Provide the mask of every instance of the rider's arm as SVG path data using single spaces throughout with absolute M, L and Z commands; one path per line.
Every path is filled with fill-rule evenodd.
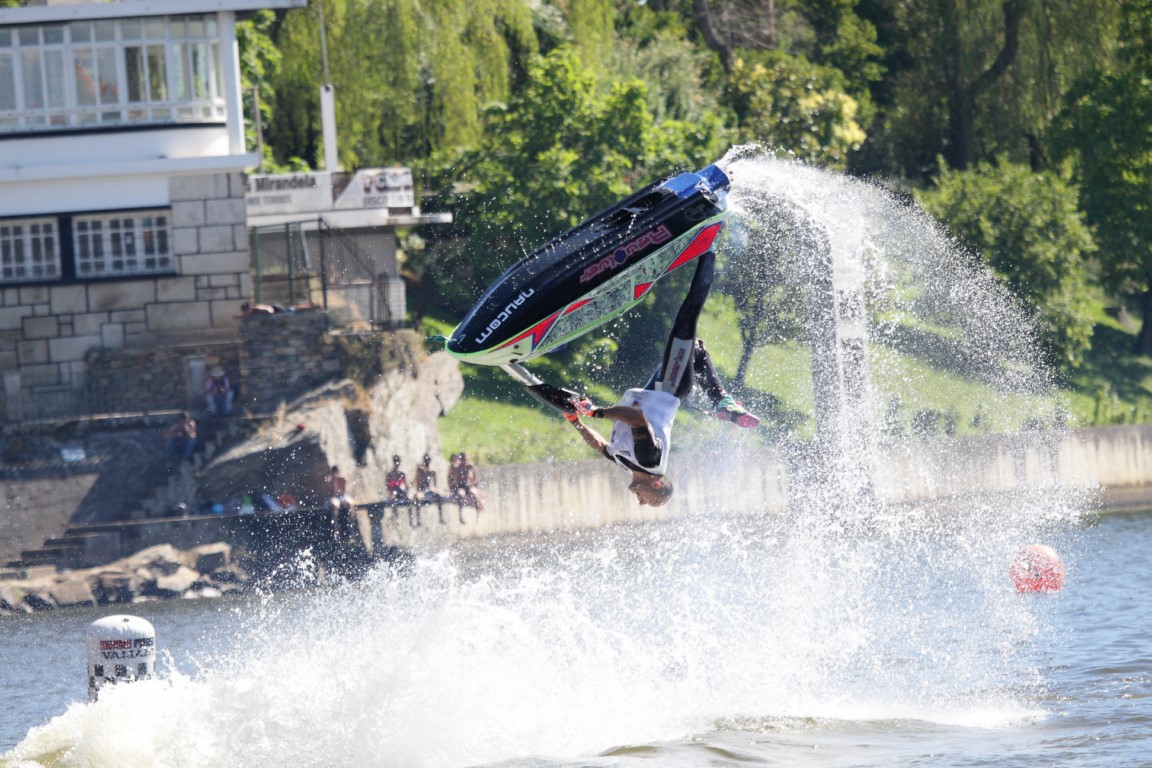
M 617 420 L 625 423 L 632 427 L 643 427 L 647 426 L 647 420 L 642 411 L 638 408 L 627 406 L 612 406 L 594 411 L 595 416 Z
M 590 429 L 578 419 L 571 419 L 571 422 L 586 443 L 593 449 L 602 454 L 609 443 L 603 437 L 596 432 Z

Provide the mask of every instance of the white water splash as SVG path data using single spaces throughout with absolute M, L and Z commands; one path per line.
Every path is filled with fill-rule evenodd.
M 204 629 L 226 635 L 226 653 L 199 658 L 196 665 L 170 665 L 162 679 L 111 689 L 95 704 L 79 704 L 32 732 L 0 764 L 72 766 L 466 766 L 532 759 L 584 765 L 619 747 L 688 739 L 719 731 L 800 729 L 825 720 L 882 721 L 913 720 L 960 726 L 1001 726 L 1039 716 L 1034 703 L 1045 688 L 1032 651 L 1046 627 L 1045 604 L 1014 594 L 1006 570 L 1016 548 L 1042 534 L 1057 546 L 1077 500 L 1054 493 L 1043 497 L 1014 494 L 967 505 L 961 515 L 939 509 L 895 510 L 817 496 L 793 499 L 788 515 L 703 518 L 534 539 L 512 538 L 463 544 L 453 552 L 418 558 L 412 572 L 399 577 L 383 569 L 339 588 L 275 596 Z M 1046 395 L 1052 387 L 1036 356 L 1031 326 L 999 286 L 950 244 L 926 219 L 876 188 L 841 176 L 745 153 L 731 159 L 737 211 L 749 189 L 783 196 L 815 217 L 838 240 L 855 238 L 869 258 L 871 300 L 891 326 L 877 328 L 878 342 L 908 346 L 895 320 L 955 324 L 957 343 L 940 353 L 968 375 L 993 383 L 995 391 Z M 869 523 L 862 535 L 847 536 L 821 512 L 831 503 Z M 872 372 L 880 392 L 891 373 L 882 366 Z

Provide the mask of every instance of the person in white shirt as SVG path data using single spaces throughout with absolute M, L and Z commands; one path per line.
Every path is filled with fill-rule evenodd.
M 698 384 L 710 400 L 715 418 L 746 428 L 756 427 L 761 422 L 725 391 L 702 341 L 696 338 L 697 323 L 711 288 L 715 267 L 715 255 L 710 251 L 700 255 L 689 291 L 678 312 L 660 364 L 643 389 L 627 389 L 618 405 L 599 409 L 586 399 L 533 378 L 520 381 L 535 397 L 559 409 L 574 426 L 588 445 L 633 474 L 629 489 L 642 505 L 662 506 L 671 498 L 673 486 L 666 476 L 672 426 L 681 401 Z M 581 417 L 613 419 L 614 424 L 608 441 L 582 422 Z

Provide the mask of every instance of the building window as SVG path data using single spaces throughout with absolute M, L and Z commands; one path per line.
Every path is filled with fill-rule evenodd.
M 215 16 L 198 16 L 88 21 L 0 28 L 0 132 L 55 130 L 85 126 L 225 121 L 225 106 L 217 63 L 219 46 Z
M 75 254 L 76 274 L 77 278 L 105 277 L 172 272 L 174 264 L 170 249 L 169 216 L 166 210 L 113 214 L 76 216 L 73 220 L 73 246 Z
M 41 219 L 9 220 L 0 221 L 0 281 L 7 283 L 59 279 L 61 262 L 57 226 L 53 218 Z

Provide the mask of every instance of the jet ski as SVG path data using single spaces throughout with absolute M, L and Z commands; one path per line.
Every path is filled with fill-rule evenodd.
M 473 364 L 503 367 L 524 383 L 521 363 L 554 350 L 608 322 L 642 301 L 656 282 L 710 250 L 724 226 L 729 178 L 715 163 L 699 171 L 675 175 L 653 183 L 537 248 L 510 268 L 487 289 L 448 338 L 446 348 L 451 356 Z

